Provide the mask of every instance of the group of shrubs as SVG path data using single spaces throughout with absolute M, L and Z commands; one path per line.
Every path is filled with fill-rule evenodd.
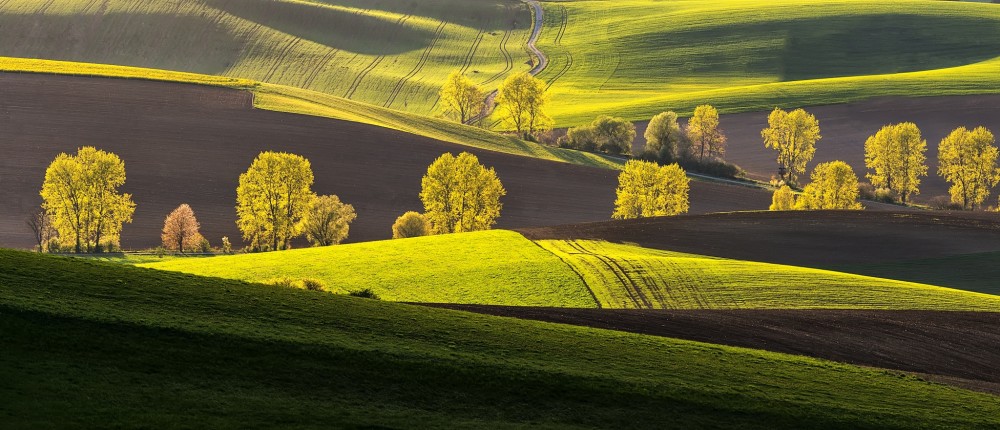
M 354 297 L 373 299 L 380 300 L 379 296 L 373 289 L 368 288 L 346 291 L 341 289 L 329 287 L 326 283 L 321 280 L 313 278 L 306 278 L 298 279 L 287 277 L 280 277 L 263 282 L 266 284 L 284 288 L 298 289 L 310 291 L 333 293 L 334 294 L 345 294 Z

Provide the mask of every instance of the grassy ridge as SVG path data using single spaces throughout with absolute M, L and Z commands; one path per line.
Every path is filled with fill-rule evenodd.
M 770 309 L 807 309 L 811 308 L 965 310 L 1000 311 L 1000 297 L 888 279 L 881 279 L 815 269 L 726 259 L 679 253 L 597 241 L 575 240 L 549 240 L 536 242 L 569 264 L 582 277 L 603 307 L 622 308 L 711 309 L 763 308 Z
M 17 427 L 171 427 L 193 422 L 213 428 L 276 427 L 323 428 L 353 426 L 423 427 L 653 428 L 678 427 L 800 428 L 804 425 L 827 428 L 989 428 L 1000 424 L 1000 407 L 991 396 L 945 387 L 890 373 L 800 357 L 601 330 L 506 319 L 141 269 L 105 263 L 0 251 L 0 380 L 0 413 L 6 425 Z
M 174 2 L 135 0 L 73 0 L 63 1 L 11 0 L 0 3 L 0 39 L 5 41 L 0 54 L 4 56 L 125 65 L 236 77 L 302 88 L 396 109 L 428 115 L 437 111 L 437 92 L 449 72 L 458 68 L 491 90 L 509 73 L 528 70 L 525 46 L 531 23 L 530 12 L 517 0 L 466 1 L 456 0 L 379 0 L 375 1 L 341 0 L 310 1 L 290 0 L 197 0 Z
M 581 307 L 632 308 L 713 309 L 748 308 L 795 309 L 821 308 L 963 310 L 1000 311 L 1000 297 L 913 283 L 813 269 L 691 255 L 595 241 L 529 241 L 516 233 L 501 230 L 468 234 L 435 236 L 401 241 L 389 241 L 207 259 L 180 259 L 139 265 L 143 267 L 258 282 L 284 277 L 297 278 L 316 277 L 339 289 L 351 290 L 371 287 L 386 299 L 399 301 Z
M 993 35 L 1000 31 L 1000 9 L 987 4 L 909 0 L 888 3 L 851 0 L 823 1 L 782 0 L 777 2 L 756 0 L 669 2 L 629 0 L 612 2 L 586 1 L 544 3 L 547 18 L 538 46 L 550 56 L 550 67 L 539 76 L 551 83 L 553 115 L 559 125 L 584 124 L 598 114 L 611 113 L 640 121 L 666 109 L 688 113 L 699 103 L 710 103 L 727 112 L 771 109 L 776 105 L 788 107 L 840 103 L 878 96 L 918 96 L 996 93 L 1000 83 L 1000 42 Z
M 0 57 L 0 72 L 19 72 L 152 80 L 215 86 L 254 91 L 254 106 L 261 109 L 324 117 L 375 125 L 456 144 L 511 154 L 595 167 L 615 169 L 621 167 L 621 161 L 594 154 L 549 147 L 494 133 L 478 128 L 430 117 L 422 116 L 376 106 L 325 94 L 293 87 L 263 83 L 250 80 L 153 69 L 98 64 Z
M 205 259 L 177 259 L 160 263 L 147 263 L 139 266 L 209 276 L 259 282 L 282 277 L 301 278 L 317 278 L 338 289 L 350 291 L 371 288 L 385 299 L 397 301 L 496 304 L 533 306 L 594 307 L 595 303 L 574 273 L 557 258 L 517 233 L 495 229 L 491 231 L 295 250 L 284 252 L 240 255 Z

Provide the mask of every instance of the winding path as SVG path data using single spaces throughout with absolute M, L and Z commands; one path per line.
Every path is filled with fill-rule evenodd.
M 534 66 L 528 73 L 534 76 L 542 72 L 548 66 L 548 59 L 542 51 L 536 47 L 536 43 L 541 32 L 544 19 L 543 10 L 538 0 L 521 0 L 526 4 L 532 8 L 534 20 L 532 31 L 526 44 L 527 47 L 537 59 L 537 63 Z M 495 90 L 487 95 L 484 105 L 483 111 L 479 114 L 469 119 L 466 124 L 475 124 L 492 114 L 495 105 L 494 101 L 499 91 Z

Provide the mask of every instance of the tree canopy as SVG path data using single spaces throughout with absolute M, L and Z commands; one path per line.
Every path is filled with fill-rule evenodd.
M 490 229 L 496 222 L 502 207 L 499 199 L 507 194 L 494 170 L 483 166 L 473 154 L 462 152 L 457 158 L 450 153 L 444 154 L 431 164 L 422 179 L 422 189 L 420 194 L 425 210 L 425 214 L 434 234 L 454 233 L 484 230 Z
M 859 210 L 864 208 L 858 201 L 859 192 L 857 176 L 849 165 L 842 161 L 833 161 L 826 163 L 822 163 L 816 166 L 811 175 L 811 182 L 803 189 L 803 193 L 796 205 L 797 208 L 823 210 Z
M 616 191 L 615 207 L 612 217 L 616 219 L 626 219 L 683 214 L 689 210 L 689 179 L 683 169 L 675 164 L 664 166 L 651 162 L 630 159 L 625 165 L 619 176 L 619 184 Z
M 961 204 L 964 209 L 974 209 L 983 203 L 1000 180 L 1000 171 L 997 167 L 998 150 L 992 132 L 983 127 L 978 127 L 970 131 L 963 126 L 951 132 L 939 145 L 939 157 L 938 172 L 944 179 L 952 184 L 949 190 L 952 203 Z
M 256 250 L 276 250 L 288 248 L 292 239 L 301 235 L 305 218 L 315 196 L 311 188 L 314 178 L 309 160 L 297 155 L 279 152 L 263 152 L 253 162 L 246 172 L 240 175 L 237 191 L 237 224 L 250 248 Z
M 199 232 L 200 226 L 191 207 L 187 204 L 182 204 L 168 215 L 165 219 L 161 237 L 163 247 L 168 250 L 181 252 L 197 250 L 204 239 Z
M 710 105 L 700 105 L 694 111 L 693 116 L 689 119 L 686 131 L 687 137 L 692 147 L 692 151 L 698 155 L 698 161 L 703 162 L 706 156 L 713 157 L 722 158 L 725 152 L 725 147 L 727 139 L 720 127 L 719 115 L 717 109 Z
M 118 193 L 118 188 L 124 185 L 126 179 L 124 163 L 117 155 L 90 147 L 79 148 L 76 155 L 60 153 L 47 169 L 41 192 L 43 207 L 49 215 L 52 225 L 57 231 L 63 246 L 73 248 L 75 252 L 101 252 L 109 247 L 118 245 L 123 224 L 131 222 L 135 207 L 130 194 Z
M 470 79 L 459 71 L 453 71 L 448 76 L 440 91 L 440 98 L 445 114 L 464 124 L 483 111 L 486 93 Z
M 821 139 L 819 123 L 814 116 L 801 109 L 797 109 L 789 113 L 776 107 L 768 117 L 768 127 L 762 130 L 761 134 L 766 148 L 771 148 L 777 151 L 777 163 L 786 173 L 784 178 L 790 183 L 795 184 L 799 175 L 804 174 L 808 163 L 814 156 L 816 142 Z
M 911 195 L 919 193 L 920 178 L 927 175 L 926 156 L 926 142 L 921 136 L 921 132 L 915 124 L 907 122 L 883 127 L 874 135 L 868 138 L 865 144 L 865 164 L 870 171 L 866 176 L 875 187 L 891 190 L 900 197 L 902 203 L 906 203 Z
M 677 120 L 677 114 L 671 111 L 667 111 L 654 116 L 649 123 L 644 133 L 644 137 L 646 141 L 645 151 L 653 153 L 661 160 L 675 160 L 680 154 L 679 152 L 684 135 Z
M 783 185 L 775 191 L 772 196 L 772 203 L 768 209 L 772 211 L 789 211 L 795 209 L 796 200 L 796 196 L 793 190 L 787 185 Z
M 392 227 L 393 239 L 397 239 L 426 236 L 430 234 L 431 230 L 431 226 L 427 219 L 423 214 L 413 211 L 408 211 L 396 219 Z
M 561 142 L 561 146 L 574 149 L 590 151 L 599 150 L 606 153 L 615 154 L 631 154 L 631 147 L 636 135 L 634 124 L 624 118 L 601 116 L 588 125 L 570 128 Z
M 552 119 L 543 111 L 548 100 L 545 83 L 526 72 L 509 75 L 500 85 L 496 99 L 500 117 L 506 125 L 513 128 L 520 134 L 524 133 L 533 134 L 538 131 L 548 129 L 552 124 Z

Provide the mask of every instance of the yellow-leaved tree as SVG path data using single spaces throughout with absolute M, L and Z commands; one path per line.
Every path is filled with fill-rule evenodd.
M 135 207 L 130 194 L 118 193 L 118 188 L 125 184 L 125 164 L 117 155 L 90 147 L 78 148 L 77 155 L 59 154 L 47 169 L 41 192 L 43 207 L 50 217 L 52 225 L 57 231 L 63 247 L 72 248 L 76 252 L 100 252 L 118 246 L 123 224 L 131 222 Z
M 422 179 L 422 189 L 420 194 L 425 210 L 425 215 L 431 226 L 432 233 L 439 234 L 476 231 L 490 229 L 496 222 L 502 207 L 500 198 L 507 194 L 494 170 L 480 164 L 477 157 L 464 151 L 457 158 L 450 153 L 443 154 L 431 164 Z
M 496 101 L 501 120 L 508 126 L 514 128 L 520 135 L 526 133 L 532 136 L 535 132 L 548 129 L 552 124 L 552 120 L 543 110 L 548 100 L 545 83 L 526 72 L 509 75 L 500 85 Z
M 720 158 L 724 155 L 727 138 L 721 130 L 719 116 L 717 109 L 710 105 L 701 105 L 695 109 L 693 115 L 688 121 L 686 132 L 687 137 L 691 145 L 691 150 L 698 155 L 698 161 L 703 162 L 706 156 Z
M 833 210 L 859 210 L 864 208 L 858 201 L 858 179 L 852 168 L 843 161 L 833 161 L 819 164 L 815 167 L 811 175 L 811 181 L 803 190 L 803 194 L 796 203 L 796 209 Z
M 304 220 L 303 230 L 307 238 L 313 246 L 328 246 L 338 244 L 348 237 L 350 224 L 357 218 L 353 205 L 344 203 L 335 195 L 325 195 L 314 199 Z
M 399 239 L 426 236 L 430 234 L 431 230 L 431 226 L 427 219 L 423 214 L 413 211 L 408 211 L 396 219 L 392 227 L 393 239 Z
M 775 108 L 768 117 L 768 127 L 762 130 L 761 134 L 766 148 L 771 148 L 777 151 L 777 163 L 784 173 L 781 179 L 793 184 L 797 183 L 798 176 L 805 173 L 806 165 L 814 156 L 816 142 L 821 139 L 819 124 L 814 116 L 801 109 L 797 109 L 790 112 Z
M 459 71 L 454 71 L 448 75 L 440 91 L 440 98 L 445 114 L 464 124 L 483 111 L 486 93 L 470 79 Z
M 960 126 L 941 141 L 939 148 L 939 161 L 938 172 L 944 179 L 952 184 L 949 190 L 952 203 L 961 204 L 964 209 L 974 209 L 983 203 L 1000 180 L 1000 171 L 997 167 L 998 152 L 992 132 L 982 126 L 971 130 Z
M 865 144 L 865 163 L 870 172 L 866 175 L 873 186 L 893 191 L 905 205 L 911 195 L 919 193 L 920 178 L 927 175 L 926 156 L 926 141 L 922 139 L 920 130 L 915 124 L 908 122 L 885 126 L 874 135 L 868 138 Z
M 287 249 L 292 239 L 302 234 L 303 222 L 316 196 L 311 189 L 314 179 L 309 161 L 299 155 L 270 151 L 261 153 L 253 162 L 247 171 L 240 175 L 237 191 L 237 224 L 250 248 L 257 251 Z
M 689 210 L 689 179 L 683 169 L 676 164 L 661 166 L 653 162 L 630 160 L 625 165 L 619 176 L 619 183 L 616 193 L 615 209 L 612 215 L 613 219 L 626 219 L 683 214 Z
M 684 136 L 680 127 L 677 121 L 678 116 L 675 112 L 667 111 L 654 116 L 649 123 L 644 133 L 644 137 L 646 141 L 645 148 L 646 152 L 656 156 L 660 161 L 671 161 L 677 159 L 683 149 L 681 146 Z
M 784 185 L 774 191 L 772 198 L 772 203 L 769 208 L 770 211 L 788 211 L 795 210 L 796 196 L 793 190 L 788 185 Z

